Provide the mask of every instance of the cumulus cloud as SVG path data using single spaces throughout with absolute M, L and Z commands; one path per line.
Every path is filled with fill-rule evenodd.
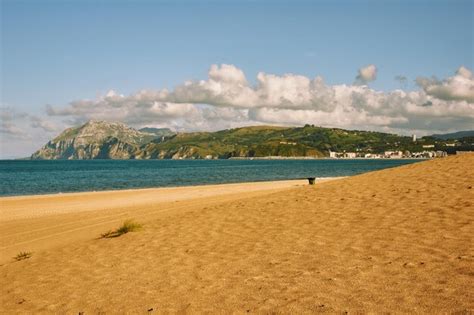
M 463 66 L 461 66 L 456 72 L 456 74 L 462 77 L 467 79 L 471 79 L 473 78 L 473 74 L 470 70 Z
M 30 116 L 30 120 L 31 122 L 30 126 L 33 128 L 39 128 L 46 132 L 55 132 L 59 130 L 58 126 L 53 122 L 37 116 Z
M 49 116 L 69 116 L 74 117 L 77 122 L 83 122 L 91 119 L 104 120 L 111 120 L 122 121 L 130 124 L 160 122 L 185 117 L 191 119 L 199 114 L 195 104 L 183 103 L 179 104 L 161 101 L 158 101 L 161 97 L 159 92 L 149 91 L 142 91 L 126 97 L 110 90 L 106 95 L 94 100 L 80 100 L 71 102 L 68 107 L 58 108 L 47 104 L 46 111 Z
M 366 66 L 359 69 L 355 80 L 355 84 L 362 85 L 367 84 L 367 83 L 375 80 L 377 76 L 377 67 L 373 64 L 371 64 Z
M 384 126 L 396 123 L 406 123 L 406 118 L 402 117 L 392 117 L 380 115 L 371 115 L 364 111 L 360 111 L 354 110 L 350 111 L 346 111 L 342 108 L 339 108 L 332 112 L 327 112 L 307 110 L 270 109 L 268 108 L 259 108 L 251 111 L 250 114 L 255 120 L 276 124 L 282 124 L 295 125 L 308 124 L 323 125 L 329 127 L 340 127 L 344 128 Z
M 23 139 L 28 139 L 29 137 L 23 128 L 19 127 L 17 122 L 27 117 L 27 114 L 23 113 L 19 113 L 13 109 L 9 107 L 0 107 L 0 134 L 14 138 Z
M 83 100 L 73 101 L 65 107 L 46 106 L 47 116 L 68 118 L 68 125 L 77 125 L 92 119 L 97 120 L 120 121 L 138 128 L 143 126 L 166 127 L 179 131 L 214 130 L 234 127 L 245 123 L 248 116 L 246 110 L 230 108 L 221 108 L 202 104 L 169 102 L 164 100 L 167 92 L 159 91 L 149 91 L 143 90 L 128 96 L 124 96 L 112 90 L 94 100 Z M 228 77 L 224 80 L 234 80 L 235 78 Z
M 64 107 L 47 106 L 47 114 L 51 117 L 64 117 L 76 124 L 92 119 L 119 120 L 136 127 L 147 126 L 170 127 L 177 130 L 211 130 L 248 125 L 262 124 L 301 125 L 306 123 L 324 126 L 403 132 L 410 133 L 414 130 L 423 130 L 427 133 L 437 131 L 470 128 L 474 125 L 474 107 L 472 95 L 472 73 L 468 68 L 461 67 L 454 76 L 444 80 L 422 79 L 417 80 L 423 89 L 409 92 L 398 90 L 386 92 L 370 89 L 365 83 L 375 79 L 377 74 L 377 69 L 374 64 L 361 68 L 357 78 L 358 84 L 327 85 L 321 77 L 310 78 L 295 74 L 276 75 L 260 72 L 252 85 L 242 70 L 233 65 L 211 65 L 207 80 L 187 81 L 172 90 L 144 90 L 127 96 L 111 91 L 93 100 L 80 100 L 72 102 Z M 399 76 L 399 82 L 406 81 L 405 77 Z
M 64 128 L 81 124 L 90 119 L 98 120 L 121 121 L 137 128 L 146 126 L 155 127 L 168 127 L 178 131 L 191 131 L 216 130 L 251 125 L 270 124 L 296 126 L 307 124 L 354 129 L 377 130 L 387 132 L 426 134 L 468 129 L 474 126 L 474 80 L 471 70 L 461 66 L 453 76 L 443 79 L 421 77 L 416 80 L 421 89 L 413 91 L 395 90 L 386 92 L 372 89 L 365 84 L 376 78 L 377 68 L 373 65 L 361 68 L 354 84 L 329 85 L 319 76 L 313 78 L 291 73 L 279 75 L 260 72 L 253 81 L 249 81 L 244 72 L 234 65 L 212 65 L 206 79 L 195 81 L 187 81 L 170 90 L 142 90 L 127 96 L 112 90 L 97 98 L 77 100 L 65 105 L 54 106 L 48 105 L 44 114 L 33 115 L 19 112 L 10 107 L 0 107 L 0 133 L 2 144 L 17 156 L 26 156 Z M 407 82 L 405 76 L 396 76 L 401 85 Z
M 27 133 L 22 129 L 17 126 L 11 122 L 3 122 L 0 126 L 0 133 L 3 134 L 10 136 L 14 138 L 28 139 L 29 137 Z
M 30 136 L 31 132 L 30 128 L 40 129 L 46 132 L 55 132 L 59 130 L 57 125 L 53 122 L 38 116 L 18 111 L 10 107 L 0 107 L 0 133 L 27 139 L 31 138 Z
M 273 108 L 264 108 L 252 109 L 249 114 L 252 119 L 273 124 L 300 125 L 306 123 L 329 127 L 339 127 L 351 129 L 376 130 L 409 133 L 414 130 L 423 130 L 424 135 L 435 130 L 461 129 L 470 128 L 474 125 L 474 104 L 447 103 L 441 100 L 433 99 L 417 92 L 408 93 L 401 91 L 395 91 L 387 94 L 365 88 L 346 86 L 336 86 L 336 93 L 337 105 L 334 110 L 329 112 L 309 110 L 293 110 Z M 424 106 L 429 102 L 430 106 Z
M 454 76 L 449 77 L 444 80 L 439 80 L 435 78 L 429 78 L 421 77 L 417 78 L 416 82 L 426 93 L 439 99 L 450 101 L 452 100 L 459 101 L 474 102 L 474 80 L 472 72 L 462 65 L 456 72 Z
M 217 66 L 213 65 L 209 73 L 209 80 L 189 81 L 177 87 L 171 92 L 165 90 L 161 91 L 159 99 L 179 103 L 194 103 L 209 104 L 214 106 L 244 108 L 268 107 L 291 108 L 296 109 L 317 107 L 323 110 L 331 110 L 331 90 L 324 83 L 321 77 L 310 79 L 304 76 L 292 74 L 285 74 L 281 76 L 260 72 L 257 76 L 255 86 L 250 85 L 242 71 L 233 65 L 225 65 Z

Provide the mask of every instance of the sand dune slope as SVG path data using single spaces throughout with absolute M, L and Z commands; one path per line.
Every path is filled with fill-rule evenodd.
M 269 194 L 211 203 L 199 202 L 180 209 L 141 218 L 144 230 L 109 239 L 98 239 L 96 233 L 87 239 L 35 253 L 27 260 L 5 263 L 0 267 L 1 295 L 1 308 L 5 313 L 24 312 L 98 313 L 102 312 L 140 314 L 170 312 L 250 313 L 381 312 L 410 313 L 474 312 L 474 250 L 473 246 L 474 218 L 474 154 L 429 161 L 310 186 L 302 186 Z

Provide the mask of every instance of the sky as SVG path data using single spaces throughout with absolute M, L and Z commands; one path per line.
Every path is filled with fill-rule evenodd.
M 299 126 L 307 123 L 324 126 L 424 135 L 432 133 L 474 129 L 474 80 L 472 75 L 474 50 L 473 25 L 474 1 L 418 1 L 94 1 L 1 0 L 1 92 L 0 159 L 28 156 L 64 129 L 92 119 L 120 121 L 137 128 L 145 126 L 168 127 L 178 131 L 213 130 L 250 125 L 278 125 Z

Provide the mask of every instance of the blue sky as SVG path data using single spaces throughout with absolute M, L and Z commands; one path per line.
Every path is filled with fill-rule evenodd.
M 329 84 L 351 83 L 359 67 L 373 63 L 379 67 L 379 77 L 372 87 L 385 90 L 400 87 L 394 76 L 403 75 L 411 81 L 420 75 L 446 77 L 462 64 L 472 69 L 473 37 L 473 1 L 255 1 L 249 2 L 220 1 L 4 1 L 2 9 L 2 101 L 8 105 L 39 112 L 45 104 L 63 104 L 76 99 L 91 98 L 112 88 L 127 94 L 143 88 L 171 88 L 185 80 L 205 78 L 210 64 L 231 63 L 244 70 L 251 81 L 259 71 L 276 74 L 297 73 L 312 77 L 322 75 Z
M 37 126 L 39 120 L 49 126 L 43 130 L 48 133 L 31 138 L 18 152 L 26 152 L 68 124 L 106 115 L 90 111 L 93 106 L 104 106 L 101 97 L 111 90 L 126 96 L 143 89 L 151 90 L 174 89 L 188 80 L 207 80 L 211 65 L 229 64 L 236 67 L 217 71 L 244 72 L 250 86 L 260 82 L 257 78 L 259 72 L 280 76 L 290 73 L 312 79 L 320 75 L 328 86 L 352 85 L 359 69 L 372 64 L 377 73 L 366 84 L 374 91 L 386 93 L 402 88 L 407 91 L 425 90 L 415 102 L 428 102 L 422 97 L 435 97 L 448 103 L 440 105 L 450 109 L 453 101 L 462 102 L 464 113 L 472 108 L 471 94 L 473 61 L 473 1 L 192 1 L 48 1 L 44 0 L 18 1 L 2 0 L 1 15 L 1 68 L 2 108 L 8 108 L 8 123 L 4 122 L 6 133 L 2 138 L 2 143 L 28 141 L 14 138 L 13 120 L 29 119 Z M 439 131 L 465 128 L 473 121 L 455 117 L 436 126 L 422 124 L 419 117 L 406 118 L 408 122 L 394 114 L 386 125 L 359 122 L 349 124 L 325 115 L 318 98 L 311 113 L 318 124 L 351 128 L 377 129 L 410 134 L 414 130 Z M 266 119 L 277 114 L 293 116 L 283 124 L 303 124 L 297 117 L 308 117 L 307 113 L 282 111 L 280 104 L 271 103 L 268 96 L 265 118 L 262 110 L 243 113 L 248 119 L 237 119 L 231 124 L 216 124 L 223 127 L 255 123 L 280 123 L 278 119 Z M 180 99 L 176 103 L 191 103 L 201 108 L 205 104 L 220 111 L 217 115 L 241 115 L 242 104 L 229 103 L 226 110 L 219 101 L 173 95 L 158 100 Z M 209 125 L 196 123 L 194 128 L 179 121 L 190 121 L 186 115 L 179 119 L 173 116 L 174 129 L 204 129 Z M 292 101 L 292 86 L 305 83 L 291 77 L 289 83 L 278 83 Z M 462 65 L 468 72 L 458 85 L 447 81 Z M 98 100 L 87 108 L 71 107 L 70 102 L 85 99 Z M 163 119 L 148 123 L 157 126 L 171 125 L 170 121 Z M 127 115 L 123 120 L 139 126 L 134 112 L 133 120 Z M 58 110 L 46 112 L 47 103 L 57 109 L 66 109 L 66 114 Z M 393 78 L 398 75 L 406 77 L 406 83 L 402 84 Z M 358 108 L 358 113 L 365 117 L 374 113 Z M 447 85 L 455 92 L 441 95 Z M 309 110 L 306 106 L 294 103 L 298 110 Z M 414 82 L 418 77 L 424 77 L 423 86 Z M 229 113 L 229 108 L 238 109 L 236 113 Z M 428 81 L 434 75 L 439 81 Z M 195 109 L 186 108 L 189 115 Z

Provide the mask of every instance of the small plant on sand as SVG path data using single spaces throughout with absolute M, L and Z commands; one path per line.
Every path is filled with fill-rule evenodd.
M 32 255 L 32 253 L 30 252 L 21 252 L 17 254 L 14 258 L 15 260 L 19 261 L 27 259 L 31 257 Z
M 118 237 L 129 232 L 133 232 L 138 230 L 142 228 L 142 225 L 133 221 L 134 220 L 126 220 L 120 227 L 115 230 L 112 230 L 102 234 L 101 237 L 104 238 L 111 238 Z

